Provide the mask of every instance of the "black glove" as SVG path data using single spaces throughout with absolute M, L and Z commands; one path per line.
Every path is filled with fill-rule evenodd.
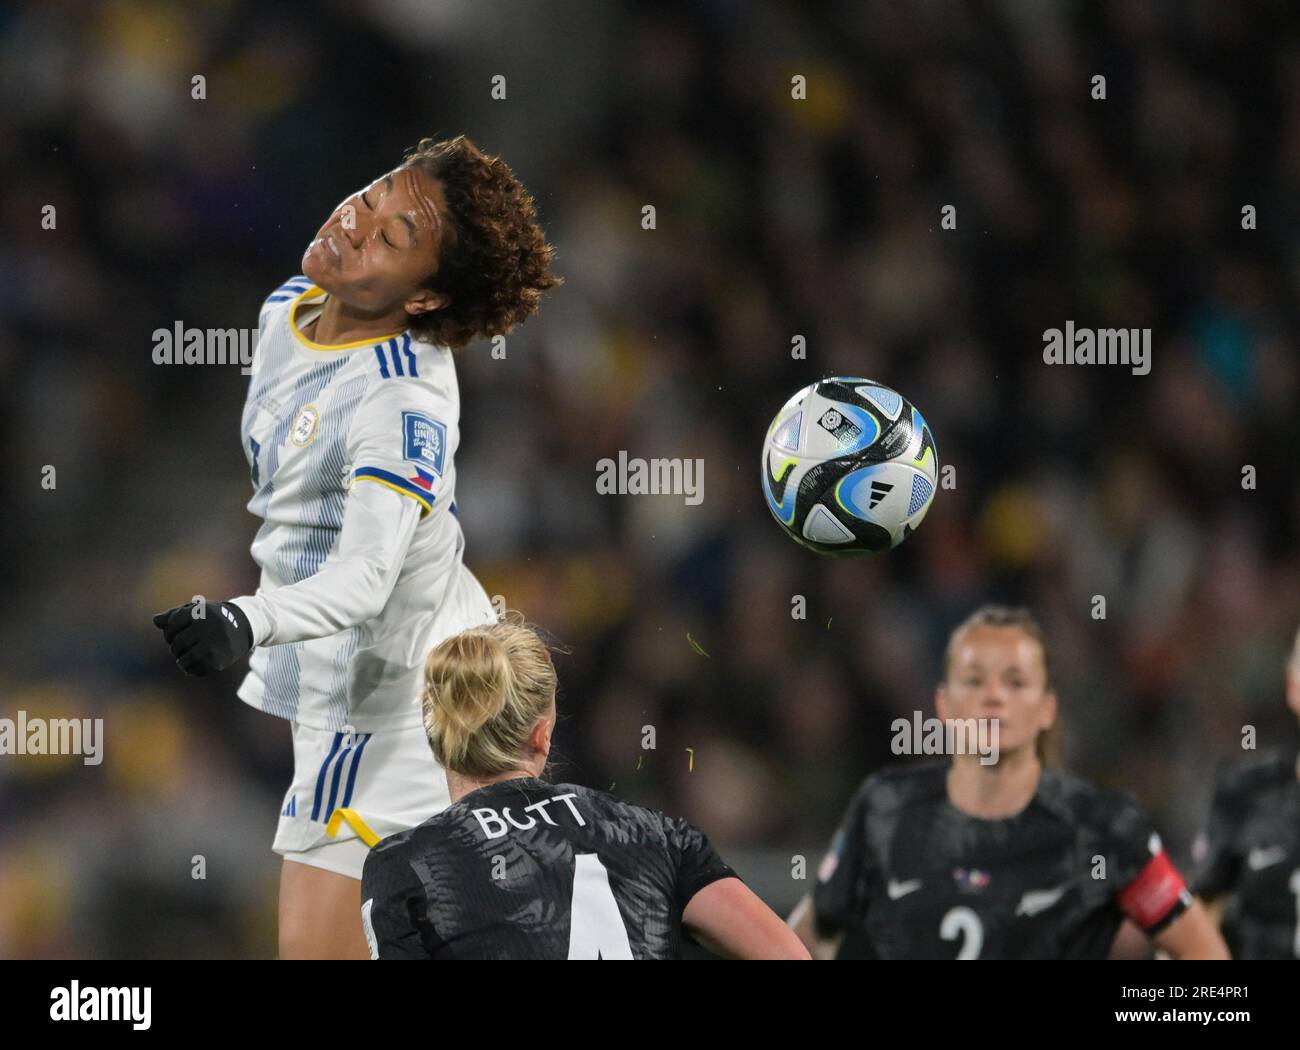
M 204 617 L 196 617 L 197 601 L 154 615 L 153 623 L 162 630 L 179 667 L 188 674 L 200 676 L 225 669 L 247 654 L 253 648 L 253 634 L 251 624 L 244 612 L 232 602 L 207 603 Z

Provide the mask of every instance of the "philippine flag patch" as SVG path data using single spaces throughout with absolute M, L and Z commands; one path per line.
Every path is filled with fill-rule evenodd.
M 446 441 L 446 428 L 444 424 L 425 415 L 405 410 L 402 414 L 404 439 L 404 459 L 414 462 L 440 476 L 444 469 Z M 421 483 L 412 477 L 416 484 Z
M 434 478 L 432 474 L 417 467 L 415 470 L 415 475 L 407 479 L 414 484 L 426 491 L 432 492 Z

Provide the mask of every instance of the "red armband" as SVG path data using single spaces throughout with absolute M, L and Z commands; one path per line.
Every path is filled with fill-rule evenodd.
M 1162 849 L 1118 895 L 1117 902 L 1122 911 L 1145 931 L 1159 924 L 1179 902 L 1186 889 L 1184 880 Z

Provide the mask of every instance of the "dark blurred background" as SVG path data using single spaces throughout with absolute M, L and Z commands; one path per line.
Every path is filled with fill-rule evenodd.
M 487 587 L 564 642 L 558 776 L 690 817 L 779 911 L 811 885 L 791 878 L 792 857 L 807 856 L 809 877 L 856 784 L 889 761 L 890 720 L 930 706 L 947 630 L 985 599 L 1029 603 L 1047 626 L 1062 700 L 1066 765 L 1138 797 L 1185 868 L 1215 762 L 1238 753 L 1242 724 L 1258 726 L 1261 746 L 1295 739 L 1282 699 L 1282 662 L 1300 616 L 1294 329 L 1300 273 L 1300 18 L 1287 2 L 770 2 L 334 2 L 300 9 L 232 0 L 204 5 L 115 0 L 12 5 L 0 13 L 0 156 L 5 237 L 0 242 L 0 400 L 4 413 L 0 715 L 105 718 L 105 758 L 0 756 L 0 956 L 273 956 L 278 859 L 269 847 L 292 766 L 288 725 L 235 699 L 241 671 L 188 680 L 173 666 L 148 617 L 197 593 L 223 598 L 254 590 L 250 488 L 237 430 L 247 380 L 235 366 L 155 366 L 152 331 L 173 326 L 248 328 L 338 199 L 394 165 L 421 136 L 464 133 L 507 160 L 535 194 L 566 282 L 510 340 L 504 362 L 479 344 L 458 355 L 463 407 L 458 499 L 470 566 Z M 894 385 L 922 409 L 956 478 L 915 536 L 891 554 L 851 563 L 815 557 L 781 536 L 759 489 L 759 450 L 771 416 L 797 388 L 827 374 L 862 374 Z M 1044 366 L 1042 332 L 1072 319 L 1082 327 L 1153 328 L 1153 369 Z M 597 495 L 595 460 L 622 450 L 639 457 L 703 457 L 705 500 Z M 957 206 L 958 229 L 939 229 L 942 205 Z M 1244 204 L 1258 208 L 1258 230 L 1240 229 Z M 807 337 L 807 361 L 790 358 L 793 335 Z M 657 230 L 641 229 L 642 205 L 656 205 Z M 657 750 L 641 751 L 642 726 L 656 726 Z M 44 205 L 57 206 L 57 230 L 40 228 Z M 1107 100 L 1089 97 L 1095 74 L 1107 77 Z M 807 100 L 791 99 L 793 75 L 807 77 Z M 807 597 L 807 620 L 791 619 L 793 595 Z M 191 99 L 193 75 L 207 77 L 207 99 Z

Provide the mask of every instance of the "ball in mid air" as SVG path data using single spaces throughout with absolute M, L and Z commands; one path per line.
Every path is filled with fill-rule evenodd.
M 918 410 L 895 390 L 863 377 L 832 377 L 815 382 L 796 393 L 779 411 L 769 428 L 763 450 L 762 482 L 769 509 L 788 534 L 800 544 L 819 553 L 853 557 L 883 551 L 896 546 L 920 525 L 933 499 L 938 477 L 937 449 L 931 431 Z

